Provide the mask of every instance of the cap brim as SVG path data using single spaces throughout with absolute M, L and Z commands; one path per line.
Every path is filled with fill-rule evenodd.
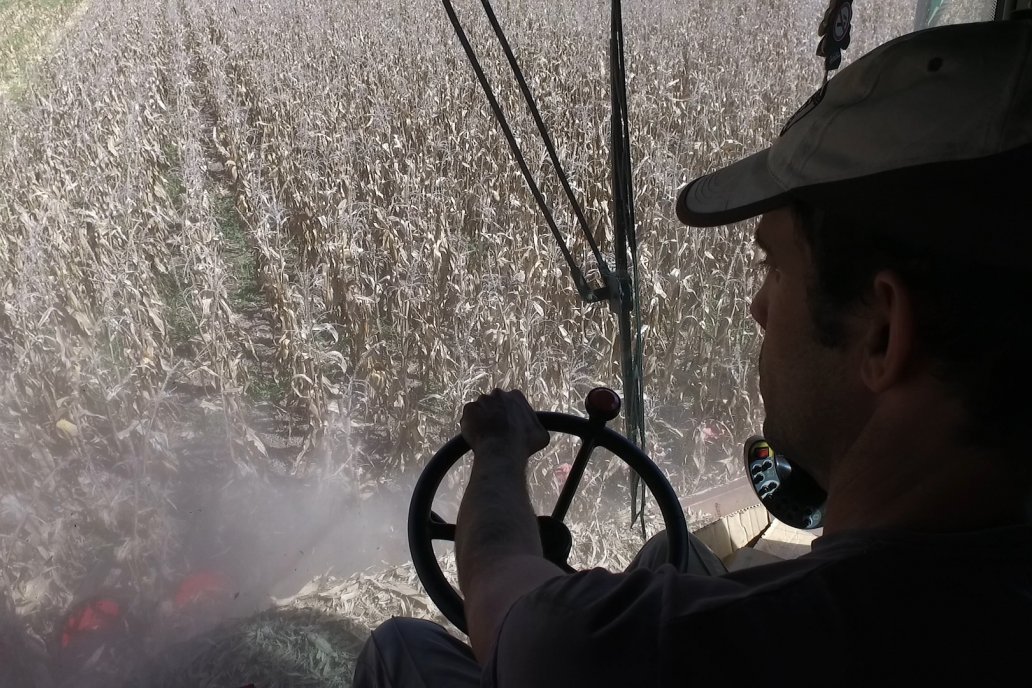
M 770 149 L 768 148 L 747 157 L 722 169 L 694 180 L 680 190 L 676 204 L 676 212 L 679 219 L 686 225 L 705 227 L 734 223 L 753 217 L 786 204 L 789 193 L 780 186 L 769 172 L 767 163 Z

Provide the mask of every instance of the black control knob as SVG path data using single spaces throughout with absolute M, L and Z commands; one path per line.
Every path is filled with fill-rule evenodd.
M 590 419 L 607 422 L 617 417 L 621 408 L 621 399 L 615 391 L 606 387 L 597 387 L 589 392 L 586 397 L 585 406 Z

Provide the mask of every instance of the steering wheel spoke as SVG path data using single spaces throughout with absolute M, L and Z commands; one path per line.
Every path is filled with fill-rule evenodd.
M 555 520 L 564 521 L 575 496 L 592 453 L 597 445 L 593 434 L 582 438 L 582 442 L 576 457 L 564 482 L 551 515 Z M 598 429 L 604 429 L 604 424 L 598 424 Z
M 435 512 L 431 510 L 428 525 L 428 535 L 431 540 L 446 541 L 455 541 L 456 524 L 447 522 Z

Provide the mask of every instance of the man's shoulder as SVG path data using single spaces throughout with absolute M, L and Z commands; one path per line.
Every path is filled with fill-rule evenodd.
M 967 632 L 956 633 L 966 620 L 1017 621 L 1032 614 L 1032 527 L 1015 527 L 947 534 L 921 534 L 896 531 L 875 531 L 848 533 L 815 541 L 812 552 L 793 560 L 730 573 L 726 577 L 743 585 L 736 598 L 713 599 L 671 619 L 671 627 L 687 629 L 694 634 L 698 628 L 779 626 L 787 632 L 808 633 L 819 627 L 834 636 L 860 638 L 873 634 L 906 641 L 907 627 L 888 623 L 887 619 L 912 618 L 932 627 L 930 635 L 949 634 L 958 638 Z
M 760 647 L 765 641 L 794 644 L 813 662 L 825 662 L 829 671 L 849 660 L 858 647 L 876 655 L 866 666 L 873 681 L 901 648 L 908 647 L 914 668 L 922 661 L 981 642 L 984 657 L 999 657 L 1017 621 L 1032 615 L 1032 528 L 931 537 L 880 531 L 822 538 L 808 555 L 712 577 L 679 573 L 671 567 L 616 573 L 598 569 L 552 579 L 517 601 L 506 618 L 489 674 L 518 681 L 497 685 L 622 685 L 680 685 L 683 678 L 716 679 L 741 662 L 745 645 Z M 977 668 L 978 653 L 968 649 L 960 670 Z

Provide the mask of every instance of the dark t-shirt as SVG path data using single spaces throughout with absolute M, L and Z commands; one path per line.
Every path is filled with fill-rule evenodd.
M 921 535 L 893 532 L 851 533 L 817 538 L 810 553 L 797 559 L 711 577 L 679 574 L 671 566 L 614 574 L 599 568 L 551 580 L 515 603 L 503 623 L 495 655 L 485 668 L 482 685 L 488 688 L 687 686 L 926 685 L 931 681 L 993 683 L 1003 678 L 1026 685 L 1032 673 L 1032 527 L 1015 527 L 951 535 Z

